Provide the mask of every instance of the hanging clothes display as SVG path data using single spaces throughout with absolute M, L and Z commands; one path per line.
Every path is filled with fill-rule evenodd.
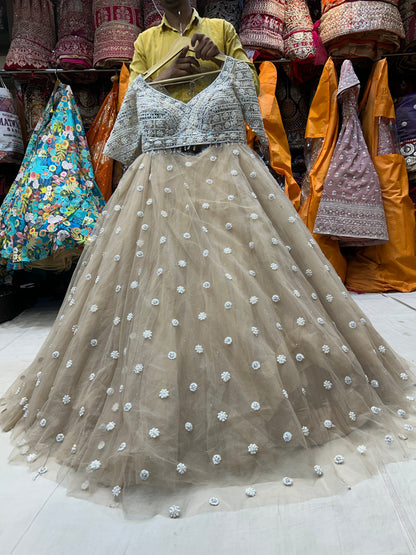
M 302 219 L 311 232 L 313 231 L 320 201 L 322 195 L 324 182 L 328 171 L 335 147 L 338 131 L 339 120 L 337 100 L 337 92 L 338 86 L 336 69 L 330 57 L 324 67 L 318 86 L 310 108 L 305 135 L 306 141 L 306 155 L 308 171 L 308 179 L 302 188 L 301 207 L 299 213 Z M 339 243 L 326 236 L 314 234 L 314 238 L 318 243 L 324 254 L 334 267 L 341 280 L 345 281 L 347 263 L 340 250 Z
M 93 170 L 82 123 L 70 87 L 60 84 L 52 95 L 30 141 L 21 168 L 0 209 L 0 263 L 9 270 L 23 269 L 29 265 L 53 269 L 67 269 L 79 255 L 94 227 L 98 216 L 104 204 L 102 196 L 94 181 Z
M 239 31 L 240 22 L 242 13 L 242 4 L 240 0 L 208 0 L 205 4 L 204 12 L 203 13 L 204 17 L 224 19 L 233 25 L 237 32 Z
M 108 201 L 113 191 L 113 172 L 114 160 L 104 154 L 104 148 L 113 128 L 114 124 L 128 85 L 129 72 L 125 64 L 123 64 L 119 79 L 115 79 L 113 83 L 112 89 L 104 101 L 92 125 L 86 135 L 88 142 L 94 173 L 95 180 L 105 200 Z
M 57 6 L 57 12 L 58 16 L 57 20 L 58 40 L 54 50 L 53 57 L 55 64 L 64 69 L 80 69 L 91 68 L 93 65 L 93 53 L 94 33 L 92 15 L 92 0 L 59 0 Z
M 358 100 L 360 85 L 350 60 L 345 60 L 342 65 L 337 94 L 342 110 L 342 125 L 324 183 L 323 190 L 313 230 L 315 234 L 328 235 L 331 239 L 339 241 L 340 246 L 363 246 L 383 243 L 388 241 L 388 236 L 379 179 L 365 142 L 358 115 Z
M 159 0 L 142 0 L 143 10 L 143 28 L 147 29 L 151 27 L 159 25 L 161 23 L 164 10 Z M 194 9 L 198 6 L 196 0 L 191 0 L 191 5 Z
M 123 62 L 127 63 L 131 61 L 134 53 L 134 42 L 139 34 L 143 29 L 142 13 L 140 0 L 93 0 L 94 48 L 94 58 L 93 62 L 95 67 L 114 67 L 121 66 Z
M 54 9 L 51 0 L 13 0 L 13 25 L 11 34 L 12 38 L 4 66 L 5 70 L 18 69 L 41 69 L 50 67 L 52 52 L 56 43 Z
M 301 84 L 294 83 L 289 76 L 290 70 L 288 66 L 279 67 L 279 73 L 276 90 L 276 97 L 278 101 L 289 145 L 291 150 L 304 150 L 304 140 L 308 114 L 308 102 L 307 97 L 308 87 Z
M 240 26 L 240 31 L 239 33 L 241 41 L 246 50 L 251 51 L 258 51 L 263 54 L 271 55 L 278 58 L 283 57 L 284 53 L 283 34 L 285 4 L 285 0 L 245 0 Z
M 34 362 L 10 388 L 1 403 L 0 423 L 17 441 L 13 458 L 45 473 L 56 461 L 71 492 L 87 497 L 103 486 L 106 502 L 120 501 L 130 516 L 148 517 L 157 513 L 176 517 L 209 511 L 238 510 L 256 505 L 329 496 L 381 471 L 385 463 L 414 457 L 415 440 L 411 432 L 415 423 L 414 404 L 406 398 L 412 379 L 407 367 L 385 343 L 350 296 L 261 160 L 246 146 L 245 119 L 265 149 L 268 144 L 248 63 L 228 57 L 214 83 L 185 103 L 151 86 L 140 76 L 130 86 L 105 152 L 129 167 L 109 202 L 79 263 L 57 319 Z M 200 146 L 197 155 L 186 148 Z
M 266 61 L 261 64 L 259 70 L 260 92 L 258 97 L 262 118 L 269 144 L 270 165 L 277 174 L 284 176 L 285 184 L 284 189 L 286 194 L 296 209 L 298 209 L 300 204 L 300 189 L 292 174 L 291 161 L 291 155 L 278 103 L 275 95 L 277 80 L 277 71 L 275 65 L 271 62 Z M 249 130 L 248 137 L 248 142 L 249 146 L 253 147 L 255 134 L 252 130 Z
M 25 81 L 22 85 L 23 106 L 26 125 L 26 135 L 29 140 L 37 124 L 43 115 L 51 93 L 53 85 L 49 79 L 42 78 L 41 80 L 31 81 Z
M 375 60 L 388 53 L 395 52 L 400 49 L 400 40 L 404 38 L 403 24 L 397 7 L 399 0 L 322 0 L 322 15 L 319 28 L 321 38 L 330 55 L 344 57 L 368 57 Z
M 398 59 L 398 67 L 404 72 L 409 70 L 414 71 L 416 68 L 416 0 L 400 0 L 399 4 L 399 8 L 403 23 L 405 32 L 404 46 L 403 51 L 409 54 Z M 412 55 L 409 53 L 415 53 Z
M 108 87 L 107 83 L 100 83 L 93 87 L 86 83 L 76 83 L 74 82 L 71 87 L 83 124 L 84 130 L 88 131 L 92 124 L 108 92 L 109 87 Z
M 405 292 L 416 290 L 416 229 L 413 203 L 408 194 L 408 181 L 405 161 L 402 155 L 398 154 L 391 134 L 394 130 L 395 118 L 394 104 L 389 90 L 387 61 L 383 59 L 375 63 L 360 105 L 360 113 L 364 136 L 380 181 L 387 224 L 389 240 L 386 244 L 356 249 L 348 265 L 346 284 L 349 289 L 365 292 L 380 292 L 394 290 Z
M 409 194 L 416 208 L 416 93 L 411 93 L 401 97 L 396 106 L 396 121 L 400 147 L 400 153 L 404 156 L 409 179 Z

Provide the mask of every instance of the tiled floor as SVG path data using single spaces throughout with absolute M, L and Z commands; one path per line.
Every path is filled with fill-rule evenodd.
M 416 462 L 392 465 L 386 473 L 361 483 L 346 495 L 314 500 L 302 504 L 280 505 L 277 499 L 276 505 L 237 512 L 220 512 L 185 519 L 173 520 L 160 516 L 144 521 L 127 521 L 120 510 L 67 497 L 63 488 L 43 476 L 35 480 L 26 468 L 7 464 L 7 458 L 11 449 L 8 434 L 0 433 L 0 554 L 31 555 L 99 555 L 138 554 L 143 555 L 176 554 L 187 555 L 215 553 L 219 555 L 232 553 L 256 555 L 329 554 L 416 554 Z M 33 358 L 38 348 L 47 335 L 58 308 L 56 303 L 43 302 L 7 323 L 0 325 L 0 394 Z M 383 294 L 355 295 L 356 300 L 391 346 L 405 358 L 416 365 L 416 293 L 404 294 Z

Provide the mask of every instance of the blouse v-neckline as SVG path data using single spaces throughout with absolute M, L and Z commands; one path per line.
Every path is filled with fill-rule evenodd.
M 218 75 L 216 77 L 209 85 L 200 91 L 187 102 L 185 102 L 170 95 L 162 91 L 158 88 L 153 86 L 147 82 L 143 79 L 142 74 L 138 76 L 139 81 L 147 88 L 149 88 L 153 91 L 164 97 L 184 106 L 188 106 L 201 95 L 206 92 L 211 88 L 215 86 L 219 81 L 221 81 L 226 74 L 226 67 L 231 64 L 229 62 L 234 59 L 228 56 L 227 55 Z

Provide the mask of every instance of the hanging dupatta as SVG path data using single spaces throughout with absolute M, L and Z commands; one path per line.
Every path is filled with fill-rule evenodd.
M 129 71 L 124 63 L 120 74 L 120 78 L 115 80 L 111 90 L 105 99 L 92 125 L 86 135 L 88 141 L 94 172 L 96 182 L 106 202 L 108 201 L 113 192 L 113 176 L 114 160 L 104 154 L 104 148 L 113 128 L 122 100 L 120 96 L 124 97 L 128 84 Z
M 266 133 L 269 143 L 270 163 L 271 167 L 279 174 L 285 176 L 285 192 L 297 210 L 299 208 L 300 200 L 300 189 L 292 174 L 291 165 L 291 156 L 287 139 L 281 116 L 279 106 L 275 94 L 277 79 L 277 70 L 273 63 L 269 62 L 263 62 L 260 67 L 259 79 L 260 83 L 260 93 L 258 98 L 261 112 Z M 254 133 L 249 129 L 248 136 L 248 144 L 253 147 L 254 139 Z
M 93 171 L 82 122 L 70 86 L 59 84 L 52 94 L 43 114 L 32 135 L 18 174 L 0 209 L 0 251 L 1 263 L 9 270 L 23 269 L 29 265 L 53 270 L 66 269 L 78 258 L 93 229 L 104 204 L 101 194 L 94 181 Z
M 326 176 L 328 171 L 337 139 L 339 119 L 337 100 L 337 91 L 338 87 L 336 71 L 333 61 L 330 57 L 324 67 L 318 87 L 310 108 L 305 136 L 307 144 L 308 156 L 310 157 L 308 182 L 306 186 L 307 192 L 302 191 L 303 203 L 300 209 L 299 213 L 304 222 L 312 233 L 314 226 Z M 329 237 L 316 234 L 313 235 L 325 255 L 334 267 L 341 279 L 345 280 L 347 263 L 340 250 L 338 242 L 333 240 Z
M 408 180 L 404 157 L 394 151 L 393 142 L 388 143 L 382 134 L 386 120 L 394 124 L 395 116 L 393 101 L 388 86 L 388 70 L 387 61 L 383 59 L 374 64 L 360 107 L 363 131 L 375 167 L 379 177 L 387 223 L 389 242 L 385 244 L 357 249 L 353 259 L 349 261 L 346 284 L 348 288 L 364 292 L 379 292 L 393 290 L 408 292 L 416 289 L 416 230 L 413 204 L 408 194 Z

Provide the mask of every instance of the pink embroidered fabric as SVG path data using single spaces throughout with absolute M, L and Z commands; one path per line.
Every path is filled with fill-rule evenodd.
M 343 122 L 324 184 L 323 191 L 315 223 L 314 233 L 331 236 L 333 240 L 338 240 L 342 246 L 365 246 L 388 242 L 388 235 L 379 180 L 364 138 L 358 115 L 358 98 L 360 85 L 350 60 L 345 60 L 342 66 L 337 96 L 342 106 Z
M 159 25 L 161 23 L 164 10 L 161 5 L 159 0 L 143 0 L 143 13 L 144 29 Z M 196 0 L 191 0 L 191 4 L 193 8 L 197 8 L 197 4 Z
M 283 32 L 285 5 L 285 0 L 246 0 L 244 4 L 243 12 L 240 24 L 240 38 L 243 45 L 247 50 L 257 50 L 271 54 L 277 57 L 281 57 L 284 55 Z
M 73 0 L 69 2 L 66 0 L 59 0 L 57 7 L 58 13 L 58 41 L 56 45 L 53 58 L 56 65 L 65 68 L 91 68 L 93 63 L 93 49 L 94 33 L 92 17 L 92 0 Z
M 5 61 L 4 69 L 42 69 L 50 67 L 50 62 L 54 46 L 56 41 L 54 15 L 53 5 L 50 0 L 13 0 L 13 17 L 12 38 L 9 50 Z
M 307 59 L 313 57 L 316 49 L 314 45 L 313 32 L 313 25 L 309 10 L 305 0 L 292 0 L 286 3 L 284 17 L 284 29 L 283 33 L 284 43 L 284 53 L 286 58 L 301 60 Z
M 107 67 L 120 66 L 124 62 L 129 63 L 132 59 L 134 51 L 134 42 L 143 28 L 141 5 L 140 0 L 93 0 L 93 23 L 95 31 L 94 38 L 94 54 L 93 63 L 95 67 Z
M 405 35 L 403 25 L 398 8 L 398 0 L 322 0 L 322 14 L 319 31 L 323 43 L 333 56 L 339 55 L 344 57 L 365 56 L 375 59 L 380 57 L 389 52 L 397 51 L 400 47 L 400 41 Z

